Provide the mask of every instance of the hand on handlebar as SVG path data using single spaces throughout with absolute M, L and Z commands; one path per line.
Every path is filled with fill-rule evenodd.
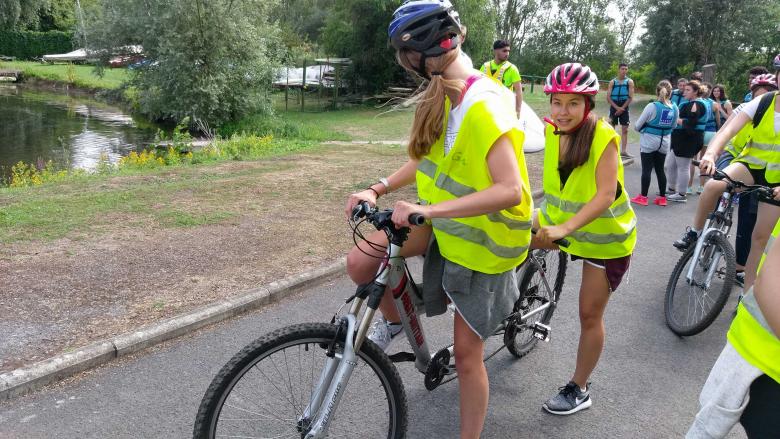
M 698 163 L 699 168 L 702 175 L 710 175 L 714 172 L 716 168 L 715 169 L 714 157 L 706 153 L 705 153 L 701 159 Z
M 536 238 L 541 242 L 546 245 L 551 245 L 555 244 L 555 241 L 559 241 L 568 236 L 569 232 L 564 225 L 556 225 L 552 226 L 544 226 L 539 229 L 535 234 Z
M 403 201 L 399 201 L 395 203 L 393 210 L 392 220 L 395 225 L 399 227 L 409 227 L 414 224 L 410 224 L 410 216 L 414 214 L 420 215 L 427 219 L 429 218 L 429 206 L 424 206 Z
M 349 196 L 346 204 L 345 213 L 348 219 L 351 218 L 353 210 L 359 203 L 363 201 L 368 202 L 371 207 L 375 207 L 377 200 L 376 194 L 371 190 L 367 189 L 362 191 L 354 193 Z

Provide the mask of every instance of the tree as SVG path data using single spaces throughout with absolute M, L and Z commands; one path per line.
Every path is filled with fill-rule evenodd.
M 91 17 L 90 38 L 104 63 L 118 53 L 129 53 L 132 45 L 141 45 L 147 62 L 136 74 L 132 82 L 138 92 L 138 104 L 143 113 L 155 119 L 171 119 L 179 121 L 187 117 L 192 121 L 203 121 L 214 127 L 260 109 L 268 102 L 263 97 L 273 80 L 274 66 L 282 58 L 282 49 L 278 41 L 278 29 L 268 22 L 268 12 L 277 2 L 268 0 L 169 0 L 165 2 L 146 0 L 125 0 L 120 2 L 105 1 L 98 17 Z
M 626 62 L 627 49 L 635 34 L 637 25 L 641 17 L 646 15 L 649 4 L 649 0 L 622 0 L 619 6 L 620 14 L 618 26 L 618 45 L 620 52 L 620 60 Z
M 0 28 L 12 30 L 37 30 L 39 22 L 38 10 L 45 5 L 46 0 L 0 0 Z
M 542 9 L 540 0 L 492 0 L 493 7 L 496 12 L 496 30 L 499 37 L 508 40 L 512 48 L 519 52 L 523 49 L 527 36 L 538 30 L 539 16 L 542 12 L 549 12 L 547 8 Z
M 724 82 L 731 90 L 741 93 L 746 90 L 745 71 L 752 65 L 768 65 L 771 58 L 780 47 L 780 33 L 776 27 L 780 19 L 780 5 L 776 2 L 765 2 L 758 0 L 741 0 L 735 1 L 715 0 L 662 0 L 648 8 L 646 31 L 639 49 L 643 62 L 653 62 L 658 68 L 659 75 L 665 77 L 675 77 L 683 73 L 684 66 L 693 65 L 696 69 L 705 64 L 714 63 L 718 65 L 718 82 Z

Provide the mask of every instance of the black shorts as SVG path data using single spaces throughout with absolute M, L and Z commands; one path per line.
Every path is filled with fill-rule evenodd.
M 753 179 L 755 184 L 764 186 L 775 187 L 780 186 L 780 183 L 768 183 L 765 174 L 767 169 L 755 169 L 751 168 L 748 164 L 740 161 L 736 162 L 740 164 L 747 168 Z M 758 201 L 761 202 L 776 206 L 780 206 L 780 201 L 760 195 L 758 197 Z
M 614 292 L 620 284 L 624 275 L 629 270 L 631 255 L 619 258 L 609 259 L 585 258 L 573 255 L 570 255 L 572 262 L 581 259 L 585 262 L 605 270 L 610 290 L 610 292 Z
M 627 126 L 630 124 L 629 111 L 627 107 L 625 111 L 618 116 L 614 113 L 616 112 L 615 108 L 610 105 L 609 112 L 609 116 L 611 125 L 617 125 L 618 123 L 623 126 Z M 622 106 L 626 101 L 614 101 L 615 105 Z
M 749 438 L 777 438 L 780 430 L 780 417 L 777 416 L 780 411 L 780 384 L 767 375 L 762 375 L 751 384 L 749 394 L 749 401 L 744 411 L 741 416 L 740 421 L 746 432 Z

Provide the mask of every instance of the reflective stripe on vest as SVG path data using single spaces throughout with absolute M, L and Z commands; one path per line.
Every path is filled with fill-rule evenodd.
M 599 120 L 596 127 L 589 157 L 586 163 L 574 169 L 562 189 L 558 168 L 559 158 L 559 136 L 555 135 L 552 125 L 547 125 L 546 134 L 543 178 L 545 197 L 540 209 L 539 221 L 542 226 L 562 224 L 578 213 L 597 194 L 596 179 L 596 169 L 598 161 L 607 150 L 612 141 L 619 144 L 619 137 L 605 121 Z M 568 236 L 571 242 L 570 247 L 560 249 L 579 257 L 590 258 L 609 259 L 623 257 L 631 254 L 636 242 L 636 218 L 629 202 L 626 192 L 623 188 L 619 195 L 609 208 L 595 219 Z M 619 162 L 617 183 L 625 189 L 622 163 Z M 615 148 L 614 153 L 619 153 Z
M 780 383 L 780 340 L 772 331 L 755 298 L 752 287 L 746 294 L 739 305 L 737 315 L 734 319 L 727 335 L 729 341 L 738 353 L 747 361 Z M 778 221 L 766 246 L 759 265 L 759 273 L 766 257 L 776 238 L 780 233 L 780 221 Z
M 613 102 L 626 101 L 629 97 L 629 79 L 627 76 L 620 84 L 618 78 L 613 78 L 613 86 L 612 91 L 610 96 Z M 621 91 L 625 88 L 625 94 Z
M 673 105 L 671 108 L 657 101 L 652 104 L 655 106 L 655 115 L 653 119 L 642 127 L 641 132 L 645 134 L 649 134 L 659 136 L 665 136 L 671 133 L 674 124 L 678 115 L 678 110 Z
M 491 65 L 491 61 L 487 61 L 482 67 L 481 71 L 493 79 L 499 82 L 500 84 L 505 85 L 503 82 L 503 76 L 507 70 L 508 70 L 514 65 L 508 61 L 504 61 L 494 75 L 492 72 Z
M 517 127 L 517 122 L 514 116 L 514 96 L 505 88 L 497 84 L 484 91 L 486 98 L 477 98 L 467 109 L 451 151 L 445 155 L 444 150 L 445 129 L 428 154 L 419 161 L 416 176 L 419 200 L 428 205 L 454 199 L 487 189 L 493 184 L 486 160 L 487 154 L 496 140 L 503 135 L 509 138 L 515 150 L 523 188 L 521 204 L 498 212 L 466 218 L 433 218 L 431 223 L 443 257 L 467 268 L 484 273 L 493 274 L 500 273 L 513 269 L 525 259 L 530 243 L 532 201 L 524 157 L 522 152 L 523 134 Z M 450 114 L 450 100 L 445 98 L 445 128 Z
M 776 133 L 774 127 L 775 107 L 777 96 L 775 94 L 769 107 L 758 124 L 753 129 L 750 140 L 745 146 L 738 158 L 734 160 L 748 164 L 752 169 L 765 169 L 765 176 L 768 183 L 780 183 L 780 133 Z

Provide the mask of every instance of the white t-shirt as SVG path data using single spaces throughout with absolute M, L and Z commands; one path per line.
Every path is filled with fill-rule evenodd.
M 473 83 L 466 92 L 462 100 L 458 106 L 451 108 L 447 123 L 444 146 L 445 155 L 449 153 L 453 146 L 463 120 L 471 105 L 479 101 L 487 100 L 489 106 L 505 106 L 509 104 L 509 109 L 513 111 L 514 95 L 499 84 L 485 77 L 482 77 Z
M 735 111 L 735 113 L 740 114 L 738 113 L 743 112 L 752 120 L 755 116 L 762 97 L 764 95 L 753 99 L 749 102 L 741 104 Z M 780 112 L 774 111 L 774 128 L 776 134 L 780 132 Z M 773 111 L 773 108 L 768 108 L 767 111 Z

